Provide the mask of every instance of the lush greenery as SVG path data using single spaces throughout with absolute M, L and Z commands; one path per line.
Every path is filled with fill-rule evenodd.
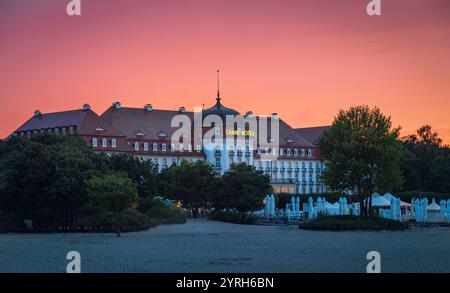
M 212 212 L 209 217 L 211 220 L 227 222 L 238 224 L 250 224 L 248 225 L 254 224 L 258 221 L 256 217 L 252 215 L 247 213 L 243 213 L 235 210 L 218 210 Z
M 59 136 L 48 134 L 39 134 L 29 139 L 16 137 L 0 145 L 0 212 L 1 226 L 20 228 L 24 226 L 24 219 L 32 219 L 34 227 L 49 229 L 53 227 L 61 227 L 65 230 L 76 229 L 80 227 L 98 227 L 109 230 L 115 230 L 119 236 L 121 230 L 143 229 L 161 224 L 185 223 L 187 212 L 196 217 L 199 210 L 222 209 L 233 209 L 243 218 L 246 213 L 262 208 L 264 195 L 272 191 L 269 178 L 246 164 L 233 165 L 224 176 L 218 176 L 211 165 L 203 161 L 183 161 L 179 164 L 171 166 L 158 175 L 156 166 L 150 161 L 142 160 L 127 154 L 109 155 L 96 153 L 79 138 Z M 175 207 L 169 209 L 166 198 L 178 202 Z
M 122 219 L 125 213 L 133 211 L 138 205 L 139 200 L 137 188 L 137 184 L 135 183 L 125 175 L 118 175 L 114 174 L 112 175 L 106 175 L 99 177 L 93 177 L 87 181 L 88 191 L 89 198 L 90 198 L 94 205 L 104 208 L 107 212 L 111 214 L 113 218 L 117 237 L 120 237 L 120 230 L 123 224 Z
M 450 147 L 442 144 L 442 140 L 439 136 L 437 132 L 433 131 L 432 127 L 428 125 L 424 125 L 417 130 L 416 133 L 402 138 L 403 145 L 405 150 L 402 160 L 402 170 L 405 178 L 405 182 L 403 190 L 409 191 L 414 190 L 422 191 L 422 194 L 433 192 L 440 192 L 438 193 L 450 192 Z
M 223 209 L 236 209 L 237 212 L 244 213 L 259 210 L 263 207 L 263 200 L 266 194 L 271 191 L 270 179 L 260 171 L 256 171 L 254 167 L 244 164 L 239 164 L 237 165 L 232 165 L 230 169 L 218 180 L 218 185 L 217 192 L 212 194 L 212 200 L 214 208 Z
M 148 228 L 159 224 L 180 223 L 184 222 L 186 217 L 183 211 L 171 209 L 161 200 L 156 200 L 162 185 L 154 165 L 125 154 L 108 156 L 96 153 L 79 138 L 41 134 L 28 139 L 14 138 L 0 145 L 0 225 L 3 230 L 23 229 L 25 219 L 32 219 L 34 227 L 51 230 L 66 229 L 75 229 L 81 227 L 90 227 L 120 231 L 121 226 L 131 230 Z M 148 204 L 154 199 L 154 204 Z
M 407 224 L 401 222 L 383 218 L 374 216 L 371 217 L 361 218 L 357 216 L 328 216 L 320 215 L 316 220 L 308 222 L 302 223 L 299 226 L 300 229 L 315 230 L 341 231 L 360 230 L 368 230 L 372 231 L 381 230 L 388 230 L 392 231 L 399 230 L 404 230 L 408 228 Z
M 402 153 L 402 146 L 398 140 L 400 128 L 392 128 L 391 119 L 381 113 L 380 109 L 376 108 L 371 109 L 366 106 L 357 106 L 346 111 L 341 110 L 335 119 L 332 126 L 321 138 L 319 142 L 320 153 L 326 161 L 326 168 L 323 175 L 323 179 L 330 188 L 342 192 L 353 191 L 360 203 L 362 217 L 367 217 L 371 215 L 371 200 L 366 206 L 364 200 L 378 190 L 390 190 L 402 184 L 400 164 Z

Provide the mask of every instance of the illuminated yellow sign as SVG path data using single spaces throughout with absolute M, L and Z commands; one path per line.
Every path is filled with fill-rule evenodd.
M 227 129 L 225 132 L 227 136 L 240 136 L 251 137 L 255 137 L 255 131 L 245 130 L 233 130 Z

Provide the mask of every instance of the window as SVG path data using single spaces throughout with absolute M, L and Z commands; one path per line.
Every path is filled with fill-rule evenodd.
M 165 151 L 167 150 L 167 146 L 164 142 L 162 145 L 162 151 L 166 152 Z
M 184 152 L 184 145 L 182 144 L 179 145 L 179 150 L 180 152 Z
M 305 151 L 303 148 L 301 151 L 301 156 L 305 156 Z
M 102 147 L 107 147 L 107 139 L 106 138 L 102 138 Z
M 188 146 L 188 151 L 191 152 L 192 152 L 192 146 L 190 143 Z
M 74 133 L 74 128 L 75 127 L 71 126 L 70 125 L 69 130 L 70 135 L 73 135 Z
M 268 155 L 269 153 L 269 149 L 267 148 L 265 148 L 265 154 Z
M 290 156 L 291 154 L 291 150 L 289 149 L 286 150 L 287 156 Z
M 201 145 L 197 145 L 196 150 L 198 151 L 196 152 L 201 152 L 202 148 Z
M 221 136 L 221 131 L 220 127 L 216 127 L 215 130 L 215 135 L 219 136 L 220 134 Z
M 153 151 L 158 151 L 158 144 L 157 143 L 153 143 Z
M 220 167 L 221 165 L 220 157 L 216 157 L 215 164 L 216 167 Z
M 308 149 L 308 156 L 311 157 L 312 155 L 312 150 L 310 149 Z
M 139 151 L 139 143 L 138 142 L 134 142 L 134 149 L 135 151 Z
M 261 148 L 258 147 L 257 151 L 258 155 L 261 155 Z
M 93 147 L 97 147 L 97 138 L 92 138 L 92 145 Z
M 112 139 L 111 141 L 111 145 L 114 149 L 115 148 L 117 147 L 117 143 L 116 139 Z
M 175 151 L 175 144 L 171 144 L 171 150 L 172 152 Z
M 282 157 L 283 154 L 283 150 L 284 152 L 283 148 L 280 148 L 280 154 Z
M 143 146 L 144 147 L 144 151 L 148 151 L 148 143 L 144 143 Z
M 298 149 L 294 149 L 294 156 L 298 156 Z

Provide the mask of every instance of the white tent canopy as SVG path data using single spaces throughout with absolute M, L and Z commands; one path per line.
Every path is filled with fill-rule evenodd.
M 372 197 L 372 207 L 390 207 L 390 201 L 385 198 L 379 195 L 375 194 Z
M 427 206 L 427 210 L 430 211 L 439 211 L 439 213 L 441 209 L 439 205 L 435 202 L 435 199 L 433 199 L 431 204 Z

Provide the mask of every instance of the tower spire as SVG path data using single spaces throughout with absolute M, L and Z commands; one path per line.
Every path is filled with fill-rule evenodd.
M 217 70 L 217 96 L 216 100 L 219 102 L 221 100 L 220 93 L 220 70 Z

